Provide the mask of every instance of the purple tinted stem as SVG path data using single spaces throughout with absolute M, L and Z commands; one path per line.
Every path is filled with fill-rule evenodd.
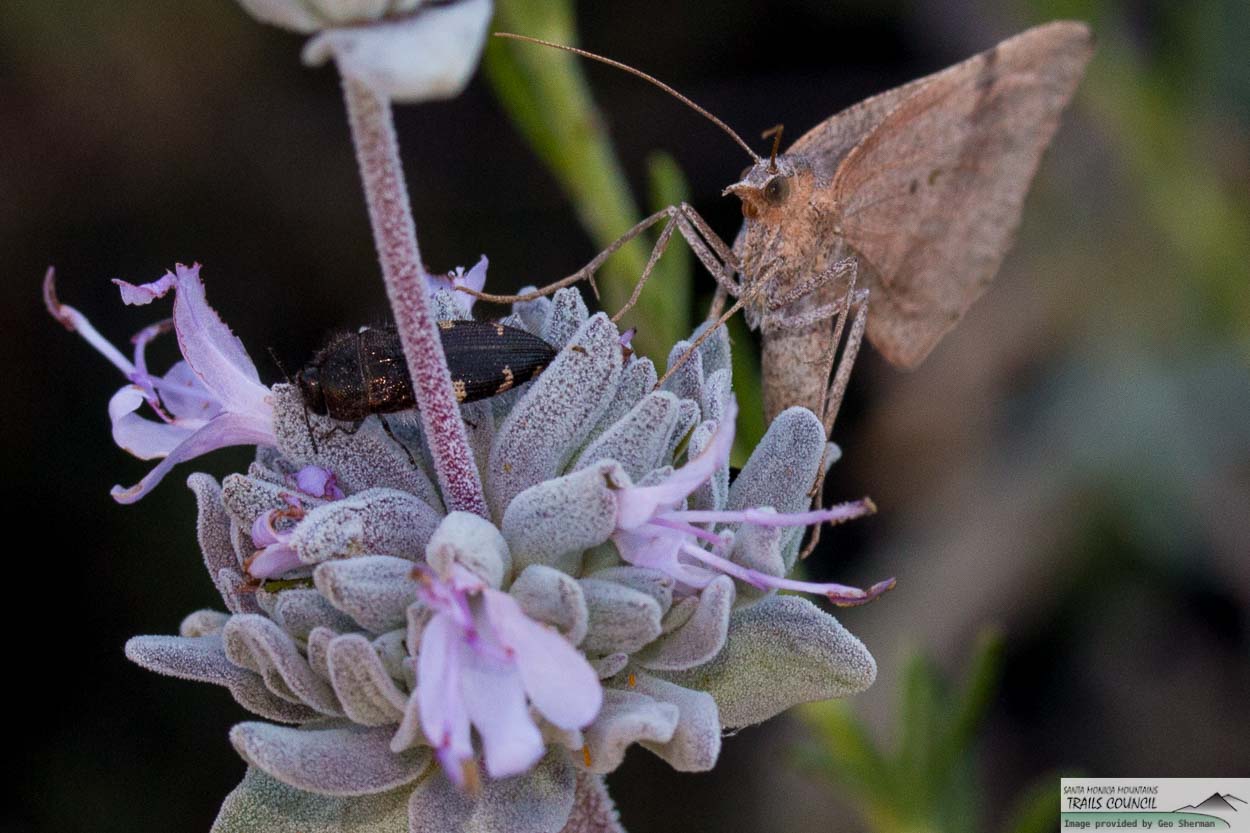
M 467 511 L 489 518 L 479 474 L 470 448 L 430 303 L 388 99 L 361 83 L 344 77 L 343 84 L 348 114 L 376 246 L 389 299 L 412 381 L 414 394 L 447 509 Z

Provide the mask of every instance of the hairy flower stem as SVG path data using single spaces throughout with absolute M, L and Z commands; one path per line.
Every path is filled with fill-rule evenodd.
M 390 302 L 412 381 L 415 398 L 448 511 L 465 511 L 489 518 L 478 472 L 470 448 L 430 303 L 390 108 L 388 99 L 358 81 L 344 77 L 343 86 L 350 124 L 375 241 Z

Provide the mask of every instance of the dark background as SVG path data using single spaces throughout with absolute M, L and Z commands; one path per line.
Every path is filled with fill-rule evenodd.
M 900 587 L 883 602 L 841 616 L 879 658 L 879 682 L 854 704 L 888 742 L 901 658 L 918 647 L 958 672 L 979 629 L 994 622 L 1007 636 L 1007 672 L 980 748 L 988 830 L 1025 786 L 1060 770 L 1106 775 L 1250 775 L 1250 386 L 1246 366 L 1249 320 L 1250 12 L 1241 0 L 1185 4 L 1150 2 L 993 3 L 988 1 L 643 3 L 583 3 L 580 42 L 665 78 L 749 137 L 782 120 L 794 136 L 857 99 L 957 61 L 1028 25 L 1062 15 L 1092 20 L 1101 49 L 1030 196 L 1019 242 L 993 289 L 918 373 L 901 375 L 870 354 L 861 362 L 837 436 L 846 453 L 828 495 L 875 497 L 882 514 L 834 532 L 814 572 L 857 583 L 897 574 Z M 0 819 L 3 831 L 203 831 L 244 770 L 225 734 L 244 714 L 224 690 L 156 677 L 126 662 L 120 648 L 131 634 L 174 632 L 183 614 L 217 601 L 195 551 L 193 498 L 180 482 L 197 467 L 220 475 L 245 466 L 247 453 L 229 449 L 180 469 L 138 506 L 120 507 L 107 496 L 112 483 L 133 484 L 148 467 L 112 445 L 105 405 L 122 380 L 108 364 L 45 315 L 37 291 L 46 265 L 57 265 L 62 299 L 82 310 L 119 346 L 154 313 L 123 308 L 109 279 L 153 280 L 176 261 L 201 261 L 211 302 L 242 339 L 269 381 L 280 377 L 265 348 L 298 365 L 330 331 L 387 316 L 334 73 L 300 66 L 298 37 L 253 23 L 232 2 L 121 2 L 12 2 L 0 9 L 0 251 L 3 255 L 4 490 L 10 583 L 6 678 L 19 697 L 7 714 L 16 743 Z M 522 143 L 482 82 L 455 101 L 401 109 L 397 118 L 424 256 L 437 270 L 491 256 L 491 287 L 544 282 L 572 271 L 595 253 L 553 180 Z M 860 830 L 835 788 L 797 773 L 790 750 L 801 726 L 784 718 L 729 740 L 715 773 L 678 776 L 639 748 L 611 783 L 631 832 Z M 594 66 L 587 72 L 629 175 L 640 189 L 646 153 L 669 150 L 689 176 L 695 205 L 725 237 L 737 229 L 737 203 L 718 194 L 747 161 L 717 130 L 637 81 Z

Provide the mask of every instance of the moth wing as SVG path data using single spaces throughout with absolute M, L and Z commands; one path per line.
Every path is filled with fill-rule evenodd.
M 1044 151 L 1093 51 L 1089 28 L 1078 22 L 1055 22 L 1030 29 L 919 84 L 840 162 L 831 187 L 842 234 L 874 281 L 867 336 L 890 362 L 906 368 L 916 367 L 983 292 L 1001 264 L 1021 217 L 1023 200 Z
M 922 87 L 958 68 L 957 65 L 873 96 L 844 109 L 806 132 L 787 149 L 786 155 L 802 155 L 826 175 L 832 175 L 842 158 L 905 100 Z

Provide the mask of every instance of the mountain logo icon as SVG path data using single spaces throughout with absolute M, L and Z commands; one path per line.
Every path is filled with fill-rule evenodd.
M 1173 811 L 1177 813 L 1189 812 L 1212 813 L 1230 813 L 1245 812 L 1250 806 L 1245 800 L 1231 794 L 1221 794 L 1216 792 L 1197 805 L 1187 805 L 1180 807 Z

